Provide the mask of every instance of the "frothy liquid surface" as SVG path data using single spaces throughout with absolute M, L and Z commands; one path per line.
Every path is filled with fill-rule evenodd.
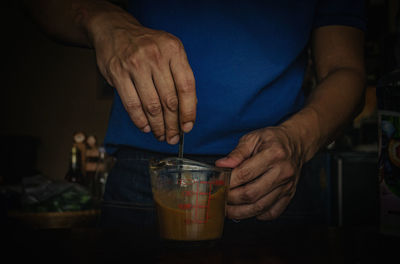
M 195 190 L 171 191 L 167 192 L 153 191 L 153 194 L 156 206 L 159 225 L 160 236 L 165 239 L 174 240 L 193 241 L 218 239 L 222 236 L 225 214 L 225 205 L 226 187 L 221 186 L 216 192 L 210 195 L 200 190 Z

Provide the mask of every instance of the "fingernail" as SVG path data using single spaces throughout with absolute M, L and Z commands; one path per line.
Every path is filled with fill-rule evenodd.
M 148 125 L 145 127 L 144 127 L 142 131 L 146 133 L 149 133 L 151 130 L 150 126 Z
M 179 135 L 175 135 L 177 136 L 172 137 L 169 141 L 168 143 L 172 145 L 174 145 L 178 143 L 179 141 Z
M 159 137 L 158 140 L 160 141 L 164 141 L 165 140 L 165 136 L 163 135 Z
M 193 126 L 193 122 L 186 122 L 188 123 L 184 123 L 183 126 L 183 130 L 186 134 L 187 133 L 192 130 Z

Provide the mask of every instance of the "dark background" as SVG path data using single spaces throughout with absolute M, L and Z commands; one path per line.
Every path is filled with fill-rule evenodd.
M 65 46 L 50 39 L 42 33 L 20 8 L 17 1 L 7 1 L 1 12 L 3 54 L 2 58 L 3 72 L 0 109 L 1 120 L 0 133 L 1 170 L 0 184 L 17 184 L 20 178 L 40 173 L 52 179 L 63 179 L 68 167 L 68 157 L 72 142 L 73 132 L 80 131 L 95 135 L 101 144 L 105 135 L 112 98 L 112 90 L 106 86 L 96 68 L 94 50 Z M 351 174 L 357 173 L 357 168 L 374 168 L 377 161 L 378 140 L 375 90 L 378 80 L 384 75 L 399 66 L 399 44 L 398 40 L 399 24 L 399 0 L 367 0 L 367 13 L 368 21 L 365 46 L 365 55 L 368 84 L 366 96 L 366 105 L 363 111 L 333 145 L 329 146 L 329 151 L 336 151 L 332 157 L 333 165 L 332 176 L 335 172 L 335 163 L 341 152 L 357 152 L 360 156 L 346 164 L 351 170 Z M 360 194 L 368 197 L 369 191 L 377 182 L 374 177 L 376 170 L 367 170 L 371 178 L 367 183 L 357 177 L 353 178 L 359 185 L 352 183 L 347 185 L 360 187 L 365 192 Z M 374 209 L 376 206 L 377 194 L 373 192 Z M 313 85 L 312 81 L 304 83 L 306 89 Z M 368 210 L 368 206 L 359 208 Z M 118 1 L 123 6 L 125 1 Z M 366 188 L 362 188 L 363 183 Z

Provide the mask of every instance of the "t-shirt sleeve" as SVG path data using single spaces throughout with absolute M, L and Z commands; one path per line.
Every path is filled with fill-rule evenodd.
M 365 0 L 319 0 L 318 2 L 314 19 L 314 28 L 331 25 L 342 25 L 354 27 L 362 30 L 366 32 L 366 13 Z

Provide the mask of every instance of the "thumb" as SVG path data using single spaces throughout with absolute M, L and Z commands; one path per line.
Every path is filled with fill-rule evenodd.
M 218 167 L 223 167 L 234 168 L 240 165 L 243 161 L 247 159 L 252 155 L 254 148 L 254 144 L 250 141 L 246 140 L 242 138 L 236 148 L 229 154 L 227 156 L 216 161 L 215 164 Z

